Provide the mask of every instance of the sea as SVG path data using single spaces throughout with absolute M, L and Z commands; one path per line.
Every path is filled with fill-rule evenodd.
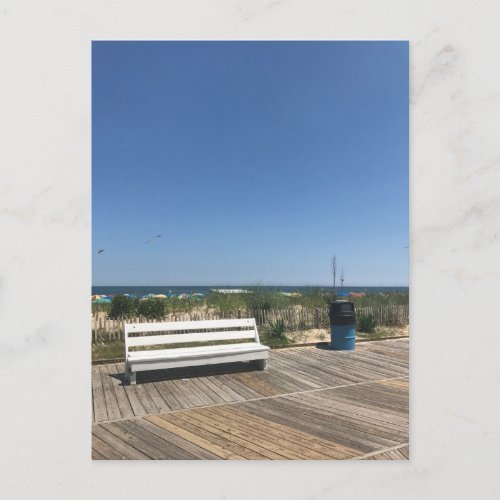
M 251 287 L 242 285 L 222 286 L 218 285 L 206 286 L 176 286 L 172 285 L 156 286 L 134 286 L 92 286 L 92 295 L 109 295 L 128 294 L 139 297 L 151 294 L 165 294 L 170 293 L 178 295 L 182 293 L 190 294 L 193 293 L 199 293 L 206 295 L 213 289 L 224 289 L 228 290 L 237 289 L 250 290 L 257 287 Z M 348 293 L 352 292 L 356 293 L 363 292 L 368 294 L 389 293 L 397 292 L 404 293 L 409 293 L 409 287 L 399 286 L 343 286 L 341 292 Z M 320 289 L 326 291 L 333 291 L 333 287 L 323 286 L 258 286 L 259 289 L 266 291 L 301 292 L 313 291 Z M 340 292 L 341 288 L 337 286 L 335 291 Z

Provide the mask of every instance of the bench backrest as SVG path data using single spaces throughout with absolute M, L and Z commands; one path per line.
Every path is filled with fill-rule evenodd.
M 253 339 L 255 342 L 260 343 L 256 323 L 254 318 L 247 318 L 243 319 L 232 319 L 152 323 L 126 323 L 124 327 L 125 347 L 125 355 L 127 358 L 129 347 L 135 347 L 183 343 L 215 341 L 247 339 Z M 130 336 L 130 334 L 146 333 L 150 334 L 156 332 L 168 332 L 168 334 L 158 335 L 134 336 Z M 181 334 L 170 333 L 177 331 L 188 331 L 191 333 L 179 333 Z

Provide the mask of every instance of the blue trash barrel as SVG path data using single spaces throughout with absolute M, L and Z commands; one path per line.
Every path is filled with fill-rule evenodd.
M 355 324 L 356 320 L 354 307 L 354 303 L 342 300 L 337 300 L 330 304 L 331 343 L 331 348 L 335 350 L 355 350 L 355 340 L 356 336 L 355 329 Z

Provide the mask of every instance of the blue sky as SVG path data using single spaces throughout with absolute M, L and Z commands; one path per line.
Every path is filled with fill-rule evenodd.
M 344 270 L 346 286 L 408 285 L 408 153 L 408 44 L 404 42 L 94 42 L 92 49 L 92 113 L 93 285 L 331 285 L 330 259 L 334 253 Z M 145 244 L 154 234 L 163 234 L 157 241 Z

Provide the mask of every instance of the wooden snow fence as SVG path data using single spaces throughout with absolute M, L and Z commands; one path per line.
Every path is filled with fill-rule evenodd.
M 92 343 L 103 343 L 124 340 L 124 323 L 145 323 L 191 321 L 227 319 L 255 318 L 258 327 L 266 326 L 277 320 L 283 320 L 288 330 L 299 331 L 314 329 L 329 329 L 328 308 L 305 308 L 293 307 L 284 309 L 271 309 L 267 310 L 261 309 L 212 312 L 190 312 L 173 314 L 156 319 L 146 318 L 142 316 L 120 320 L 107 318 L 102 315 L 93 315 L 91 319 Z M 357 317 L 364 315 L 372 315 L 379 326 L 402 326 L 409 323 L 409 305 L 384 305 L 382 306 L 365 306 L 356 308 Z

